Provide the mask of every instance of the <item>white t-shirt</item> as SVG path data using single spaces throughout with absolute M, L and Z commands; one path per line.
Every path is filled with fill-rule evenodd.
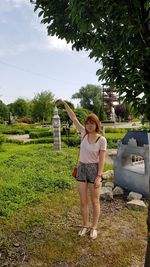
M 80 162 L 85 163 L 98 163 L 99 161 L 99 154 L 100 150 L 106 150 L 107 144 L 106 138 L 102 136 L 98 139 L 98 141 L 92 144 L 89 143 L 88 138 L 88 133 L 87 135 L 84 129 L 81 133 L 82 141 L 81 140 L 80 151 Z

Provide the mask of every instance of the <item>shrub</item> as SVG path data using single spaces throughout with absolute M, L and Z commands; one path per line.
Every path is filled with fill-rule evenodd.
M 76 134 L 76 128 L 71 127 L 73 128 L 71 128 L 70 126 L 69 131 L 69 135 L 73 135 Z M 61 129 L 61 135 L 66 135 L 66 129 L 67 128 L 63 127 Z
M 32 140 L 29 140 L 31 141 L 24 143 L 27 144 L 40 144 L 49 143 L 53 143 L 54 142 L 53 137 L 48 137 L 50 138 L 40 138 Z
M 105 129 L 105 133 L 125 133 L 129 130 L 128 129 L 124 128 L 118 128 L 110 127 L 106 127 Z
M 13 134 L 11 135 L 19 134 L 20 135 L 25 134 L 25 131 L 20 129 L 16 129 L 10 128 L 12 129 L 7 129 L 2 131 L 3 134 Z
M 6 138 L 5 141 L 7 143 L 21 144 L 20 145 L 24 144 L 24 141 L 23 140 L 11 139 Z
M 2 149 L 2 145 L 5 139 L 3 135 L 0 135 L 0 152 Z
M 42 130 L 38 131 L 40 130 L 37 131 L 29 132 L 29 137 L 33 139 L 36 138 L 44 137 L 48 136 L 52 136 L 52 131 L 50 130 L 45 130 L 45 128 L 43 132 L 43 130 L 41 131 Z
M 75 136 L 67 137 L 64 136 L 60 139 L 69 146 L 79 146 L 80 145 L 80 141 L 81 141 L 80 137 Z
M 20 119 L 19 118 L 18 123 L 22 123 L 33 124 L 33 120 L 30 118 L 25 117 L 25 118 Z

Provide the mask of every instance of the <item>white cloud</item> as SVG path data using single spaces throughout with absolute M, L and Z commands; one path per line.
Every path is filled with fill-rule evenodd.
M 45 45 L 40 44 L 35 41 L 30 41 L 32 42 L 26 42 L 18 44 L 14 44 L 13 46 L 5 48 L 1 48 L 0 51 L 0 58 L 4 58 L 5 56 L 9 57 L 7 56 L 15 56 L 23 53 L 27 51 L 38 50 L 46 50 Z
M 23 5 L 27 5 L 29 6 L 32 4 L 27 0 L 0 0 L 0 12 L 8 12 L 12 10 L 13 8 L 17 8 Z
M 56 36 L 48 36 L 47 34 L 47 30 L 45 25 L 41 24 L 39 18 L 34 14 L 33 18 L 30 24 L 32 29 L 33 29 L 40 33 L 41 37 L 41 41 L 43 38 L 44 40 L 45 45 L 42 45 L 43 48 L 51 50 L 70 51 L 72 51 L 71 44 L 72 43 L 66 44 L 68 43 L 64 40 L 66 39 L 60 39 Z M 41 42 L 42 44 L 42 41 Z
M 1 47 L 0 52 L 0 58 L 4 58 L 6 56 L 15 56 L 23 53 L 27 51 L 31 51 L 30 52 L 34 50 L 42 51 L 47 50 L 68 51 L 72 52 L 71 45 L 67 44 L 65 40 L 60 40 L 56 37 L 45 37 L 46 41 L 43 42 L 42 37 L 40 42 L 34 41 L 35 40 L 28 42 L 30 41 L 23 42 L 25 43 L 14 44 L 13 46 L 9 47 Z
M 72 51 L 71 44 L 69 43 L 68 45 L 67 43 L 64 39 L 62 40 L 58 38 L 55 36 L 50 36 L 52 37 L 48 37 L 48 48 L 51 50 L 55 50 L 66 51 L 64 50 Z

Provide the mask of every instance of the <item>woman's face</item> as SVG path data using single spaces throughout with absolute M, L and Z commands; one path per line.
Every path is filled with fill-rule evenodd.
M 85 125 L 86 130 L 90 133 L 95 132 L 96 132 L 96 123 L 94 121 L 90 120 L 88 120 Z

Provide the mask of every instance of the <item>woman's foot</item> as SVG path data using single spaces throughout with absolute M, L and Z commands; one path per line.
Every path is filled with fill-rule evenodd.
M 90 238 L 94 240 L 95 239 L 97 238 L 97 229 L 93 228 L 91 228 L 90 233 Z
M 79 230 L 78 235 L 79 236 L 85 236 L 89 231 L 89 227 L 88 226 L 84 226 Z

